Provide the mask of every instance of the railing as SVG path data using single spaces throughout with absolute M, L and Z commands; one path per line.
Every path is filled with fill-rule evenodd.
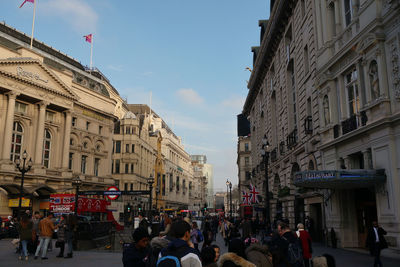
M 287 145 L 288 149 L 290 149 L 296 145 L 297 143 L 297 129 L 295 128 L 287 137 Z
M 304 124 L 305 134 L 312 134 L 313 132 L 312 117 L 313 116 L 307 116 L 304 121 Z

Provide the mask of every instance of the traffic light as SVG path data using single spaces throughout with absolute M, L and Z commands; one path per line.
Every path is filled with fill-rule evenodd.
M 129 212 L 131 211 L 131 207 L 129 205 L 127 208 L 128 213 Z

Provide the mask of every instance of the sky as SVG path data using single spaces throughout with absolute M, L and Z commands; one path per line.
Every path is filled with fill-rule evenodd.
M 137 103 L 150 104 L 150 91 L 152 96 L 152 107 L 182 140 L 187 152 L 191 154 L 203 154 L 207 156 L 208 162 L 214 166 L 214 191 L 226 190 L 225 182 L 228 178 L 234 185 L 238 184 L 236 115 L 241 113 L 248 90 L 246 85 L 251 73 L 245 67 L 252 67 L 252 58 L 251 47 L 259 45 L 260 31 L 258 20 L 269 18 L 269 0 L 86 0 L 36 0 L 37 4 L 34 37 L 86 65 L 90 65 L 90 45 L 84 41 L 83 35 L 93 33 L 93 66 L 98 68 L 107 77 L 123 98 L 131 104 Z M 0 20 L 30 36 L 32 27 L 33 5 L 28 2 L 20 9 L 19 5 L 25 0 L 0 0 Z

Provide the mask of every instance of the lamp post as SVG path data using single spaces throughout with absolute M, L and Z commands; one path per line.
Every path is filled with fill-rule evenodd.
M 21 173 L 21 177 L 20 194 L 18 210 L 18 215 L 17 213 L 18 222 L 20 219 L 21 209 L 23 193 L 23 189 L 24 179 L 25 173 L 29 171 L 31 168 L 33 164 L 32 159 L 30 158 L 26 165 L 26 160 L 28 156 L 26 151 L 25 149 L 22 155 L 22 166 L 21 163 L 21 157 L 20 159 L 16 159 L 15 162 L 17 168 Z
M 270 212 L 269 185 L 268 169 L 269 157 L 269 143 L 265 134 L 262 140 L 262 145 L 261 154 L 263 158 L 264 167 L 265 171 L 265 181 L 266 185 L 265 192 L 265 222 L 267 226 L 270 221 Z
M 72 179 L 72 185 L 76 188 L 75 201 L 75 211 L 74 209 L 75 215 L 77 215 L 78 209 L 78 202 L 79 188 L 82 183 L 82 180 L 78 177 L 80 176 L 76 176 L 76 177 Z
M 150 176 L 147 180 L 149 187 L 149 211 L 148 216 L 150 221 L 152 221 L 152 192 L 154 181 L 153 175 L 151 173 Z
M 227 197 L 228 195 L 228 187 L 230 191 L 229 194 L 229 204 L 230 216 L 232 219 L 232 190 L 231 192 L 232 188 L 232 183 L 227 179 L 226 183 L 227 187 Z

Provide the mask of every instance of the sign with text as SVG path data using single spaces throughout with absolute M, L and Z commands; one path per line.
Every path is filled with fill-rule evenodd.
M 75 208 L 75 194 L 51 194 L 50 196 L 49 207 L 50 211 L 56 213 L 70 213 L 74 212 Z
M 9 207 L 19 207 L 19 198 L 15 199 L 9 199 Z M 30 205 L 30 199 L 22 198 L 21 207 L 29 207 Z

